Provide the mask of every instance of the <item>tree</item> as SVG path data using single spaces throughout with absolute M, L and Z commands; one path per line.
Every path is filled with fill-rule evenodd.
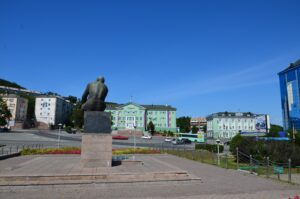
M 72 125 L 73 126 L 78 128 L 82 128 L 84 117 L 84 112 L 81 108 L 82 103 L 79 101 L 74 108 L 71 114 L 70 115 L 69 120 Z
M 267 136 L 272 137 L 277 137 L 280 135 L 278 133 L 282 131 L 283 131 L 283 127 L 278 125 L 272 124 L 271 123 L 271 127 L 269 132 Z
M 70 96 L 66 97 L 66 100 L 69 100 L 71 102 L 69 103 L 76 104 L 78 100 L 76 96 L 68 95 Z
M 153 121 L 150 121 L 147 126 L 148 131 L 152 133 L 155 131 L 155 125 L 151 122 Z
M 180 131 L 180 132 L 185 133 L 190 131 L 190 122 L 191 118 L 189 117 L 180 117 L 176 119 L 177 126 L 179 127 Z
M 199 130 L 200 129 L 195 126 L 193 126 L 192 129 L 192 133 L 195 134 L 199 131 Z
M 0 126 L 3 126 L 7 124 L 7 122 L 11 116 L 11 114 L 9 110 L 5 101 L 0 97 Z
M 295 142 L 296 145 L 300 146 L 300 132 L 295 129 L 293 133 L 293 129 L 288 129 L 288 135 L 290 139 L 291 142 Z

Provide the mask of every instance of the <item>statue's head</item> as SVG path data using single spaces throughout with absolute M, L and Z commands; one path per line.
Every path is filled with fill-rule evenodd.
M 105 82 L 105 80 L 103 76 L 99 76 L 97 79 L 97 81 L 99 81 L 103 83 Z

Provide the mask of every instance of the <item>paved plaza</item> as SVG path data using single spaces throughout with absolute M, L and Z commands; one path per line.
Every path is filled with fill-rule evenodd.
M 143 165 L 140 164 L 128 166 L 129 170 L 122 170 L 122 167 L 113 167 L 110 172 L 139 173 L 151 173 L 159 171 L 164 172 L 174 171 L 179 173 L 185 171 L 189 174 L 189 179 L 177 180 L 173 180 L 145 182 L 141 181 L 140 182 L 106 183 L 101 182 L 97 183 L 57 184 L 56 185 L 0 186 L 0 198 L 64 198 L 149 198 L 247 198 L 273 198 L 288 198 L 289 196 L 300 195 L 300 186 L 280 182 L 233 170 L 228 170 L 209 165 L 196 162 L 170 155 L 137 155 L 135 159 L 144 161 Z M 103 170 L 93 170 L 88 171 L 76 170 L 80 168 L 71 163 L 79 160 L 79 156 L 70 155 L 63 158 L 53 155 L 55 156 L 23 156 L 0 161 L 0 176 L 23 176 L 27 174 L 46 175 L 52 174 L 59 175 L 57 168 L 67 169 L 69 174 L 73 172 L 91 172 L 95 174 L 103 173 Z M 48 164 L 50 159 L 53 164 Z

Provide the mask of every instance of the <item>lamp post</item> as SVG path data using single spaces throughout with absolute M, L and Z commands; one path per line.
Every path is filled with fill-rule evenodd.
M 136 125 L 134 125 L 134 152 L 136 148 L 136 134 L 135 136 L 136 130 Z
M 217 153 L 218 167 L 220 164 L 220 159 L 219 152 L 219 148 L 220 140 L 218 139 L 216 140 L 217 146 Z
M 133 154 L 135 154 L 136 146 L 136 134 L 135 136 L 136 130 L 136 125 L 134 124 L 133 138 L 133 142 L 134 146 L 133 145 L 134 149 Z M 133 160 L 135 160 L 135 155 L 133 155 Z
M 59 126 L 58 139 L 58 148 L 60 148 L 60 138 L 61 128 L 62 124 L 60 123 L 57 125 Z

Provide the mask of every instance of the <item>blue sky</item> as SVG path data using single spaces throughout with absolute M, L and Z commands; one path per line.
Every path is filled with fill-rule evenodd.
M 273 123 L 281 124 L 281 113 L 279 87 L 277 73 L 293 62 L 300 58 L 300 42 L 299 38 L 300 28 L 300 1 L 285 0 L 281 1 L 231 0 L 224 1 L 202 0 L 188 1 L 167 0 L 73 1 L 30 1 L 0 0 L 0 77 L 20 84 L 29 89 L 45 92 L 52 91 L 64 95 L 74 95 L 80 98 L 86 84 L 100 75 L 104 75 L 110 91 L 106 100 L 121 103 L 127 103 L 132 95 L 134 102 L 142 104 L 167 104 L 177 107 L 177 116 L 205 116 L 211 113 L 221 111 L 247 111 L 270 114 Z

